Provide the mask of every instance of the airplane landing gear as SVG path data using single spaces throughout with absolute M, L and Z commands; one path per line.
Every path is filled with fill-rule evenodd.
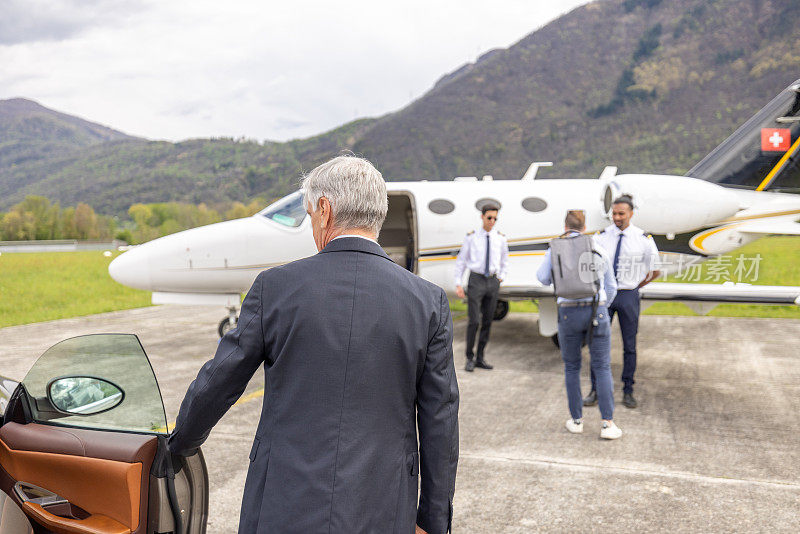
M 503 319 L 507 314 L 509 310 L 509 305 L 508 301 L 502 300 L 498 300 L 493 318 L 494 321 L 499 321 Z
M 220 337 L 222 337 L 231 330 L 237 326 L 238 322 L 237 308 L 229 308 L 229 315 L 223 319 L 219 324 L 218 329 L 218 333 Z

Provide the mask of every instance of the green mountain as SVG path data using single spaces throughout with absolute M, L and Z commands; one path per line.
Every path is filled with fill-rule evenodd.
M 354 147 L 374 160 L 393 177 L 424 177 L 438 180 L 459 175 L 493 174 L 497 178 L 519 178 L 532 160 L 555 161 L 552 175 L 597 177 L 605 165 L 617 165 L 621 171 L 683 173 L 788 84 L 800 77 L 800 29 L 795 22 L 800 14 L 800 3 L 790 0 L 611 0 L 594 2 L 573 11 L 521 40 L 507 50 L 495 51 L 441 80 L 427 95 L 402 110 L 377 122 Z
M 554 170 L 543 171 L 544 176 L 597 177 L 605 165 L 617 165 L 621 172 L 683 173 L 789 83 L 800 77 L 800 4 L 794 0 L 598 0 L 563 16 L 506 49 L 495 50 L 441 78 L 428 93 L 399 111 L 379 118 L 356 121 L 315 137 L 283 143 L 258 143 L 225 139 L 198 139 L 172 143 L 125 138 L 120 133 L 106 139 L 78 134 L 64 126 L 64 136 L 44 127 L 37 138 L 35 125 L 24 129 L 6 126 L 7 116 L 0 110 L 0 211 L 21 200 L 27 194 L 42 194 L 69 206 L 83 200 L 102 213 L 122 215 L 132 202 L 246 200 L 256 195 L 277 196 L 295 187 L 302 173 L 345 148 L 371 159 L 389 180 L 449 179 L 457 175 L 493 174 L 496 179 L 517 179 L 533 160 L 555 161 Z M 30 157 L 12 161 L 3 154 L 24 154 L 29 149 Z M 43 153 L 41 143 L 56 144 L 59 149 Z
M 100 213 L 124 216 L 131 204 L 173 201 L 217 203 L 235 200 L 247 202 L 254 196 L 277 197 L 297 187 L 302 172 L 360 138 L 372 120 L 364 120 L 351 123 L 317 137 L 285 143 L 260 143 L 227 139 L 194 139 L 175 143 L 134 139 L 97 144 L 24 164 L 0 170 L 0 211 L 16 204 L 30 194 L 45 196 L 64 205 L 86 202 Z
M 66 154 L 80 148 L 112 141 L 135 138 L 109 128 L 72 116 L 49 109 L 33 101 L 21 98 L 0 100 L 0 169 L 27 164 L 52 157 L 56 154 Z

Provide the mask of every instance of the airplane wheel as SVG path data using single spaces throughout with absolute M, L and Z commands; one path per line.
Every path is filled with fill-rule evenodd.
M 499 321 L 503 319 L 507 314 L 509 310 L 509 305 L 508 301 L 498 300 L 497 303 L 493 319 L 495 321 Z
M 235 324 L 231 325 L 229 317 L 225 317 L 219 324 L 218 329 L 218 333 L 220 337 L 222 337 L 233 328 L 237 325 Z M 238 323 L 238 315 L 236 319 Z

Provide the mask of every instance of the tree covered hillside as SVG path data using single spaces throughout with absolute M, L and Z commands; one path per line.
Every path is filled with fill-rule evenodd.
M 597 0 L 556 20 L 506 49 L 493 51 L 443 77 L 429 92 L 395 114 L 352 122 L 312 138 L 281 143 L 226 139 L 196 139 L 173 143 L 133 139 L 107 129 L 86 137 L 67 126 L 12 128 L 0 102 L 0 212 L 34 193 L 68 205 L 87 202 L 100 213 L 124 216 L 131 205 L 140 202 L 247 202 L 258 194 L 269 199 L 294 189 L 302 173 L 346 148 L 371 159 L 389 180 L 449 179 L 457 175 L 493 174 L 497 178 L 519 179 L 532 160 L 554 160 L 555 169 L 542 172 L 544 176 L 597 177 L 605 165 L 617 165 L 621 172 L 683 173 L 775 95 L 800 76 L 800 3 L 795 0 Z
M 115 130 L 46 108 L 35 102 L 21 98 L 0 100 L 0 169 L 17 166 L 52 157 L 57 154 L 66 153 L 83 147 L 115 140 L 133 138 Z
M 775 95 L 800 76 L 800 3 L 792 0 L 612 0 L 594 2 L 565 15 L 506 50 L 495 52 L 442 81 L 421 99 L 392 116 L 384 117 L 354 147 L 369 156 L 393 177 L 447 179 L 455 175 L 491 173 L 500 178 L 519 178 L 532 160 L 551 160 L 557 164 L 552 173 L 562 176 L 596 177 L 605 165 L 617 165 L 621 171 L 683 173 Z

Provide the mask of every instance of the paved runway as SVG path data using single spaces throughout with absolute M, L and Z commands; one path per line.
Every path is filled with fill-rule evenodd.
M 510 314 L 503 322 L 495 323 L 487 357 L 496 370 L 463 372 L 464 321 L 456 321 L 455 350 L 461 396 L 461 452 L 455 502 L 454 530 L 458 533 L 512 533 L 577 531 L 800 532 L 800 442 L 797 436 L 797 417 L 800 410 L 800 320 L 642 316 L 636 391 L 641 407 L 631 411 L 619 405 L 614 418 L 625 434 L 616 443 L 598 440 L 600 418 L 596 407 L 586 410 L 584 435 L 571 435 L 562 427 L 568 416 L 560 355 L 549 340 L 537 336 L 536 314 Z M 182 307 L 153 307 L 86 317 L 0 329 L 0 373 L 20 380 L 35 359 L 49 346 L 72 335 L 101 332 L 130 332 L 138 334 L 150 357 L 163 392 L 168 418 L 173 421 L 187 385 L 216 347 L 216 325 L 224 310 Z M 223 419 L 203 447 L 211 477 L 210 533 L 235 532 L 251 442 L 260 412 L 263 377 L 258 373 L 239 402 Z M 621 368 L 621 343 L 615 327 L 612 340 L 612 369 L 617 382 Z M 615 398 L 622 401 L 618 384 Z

